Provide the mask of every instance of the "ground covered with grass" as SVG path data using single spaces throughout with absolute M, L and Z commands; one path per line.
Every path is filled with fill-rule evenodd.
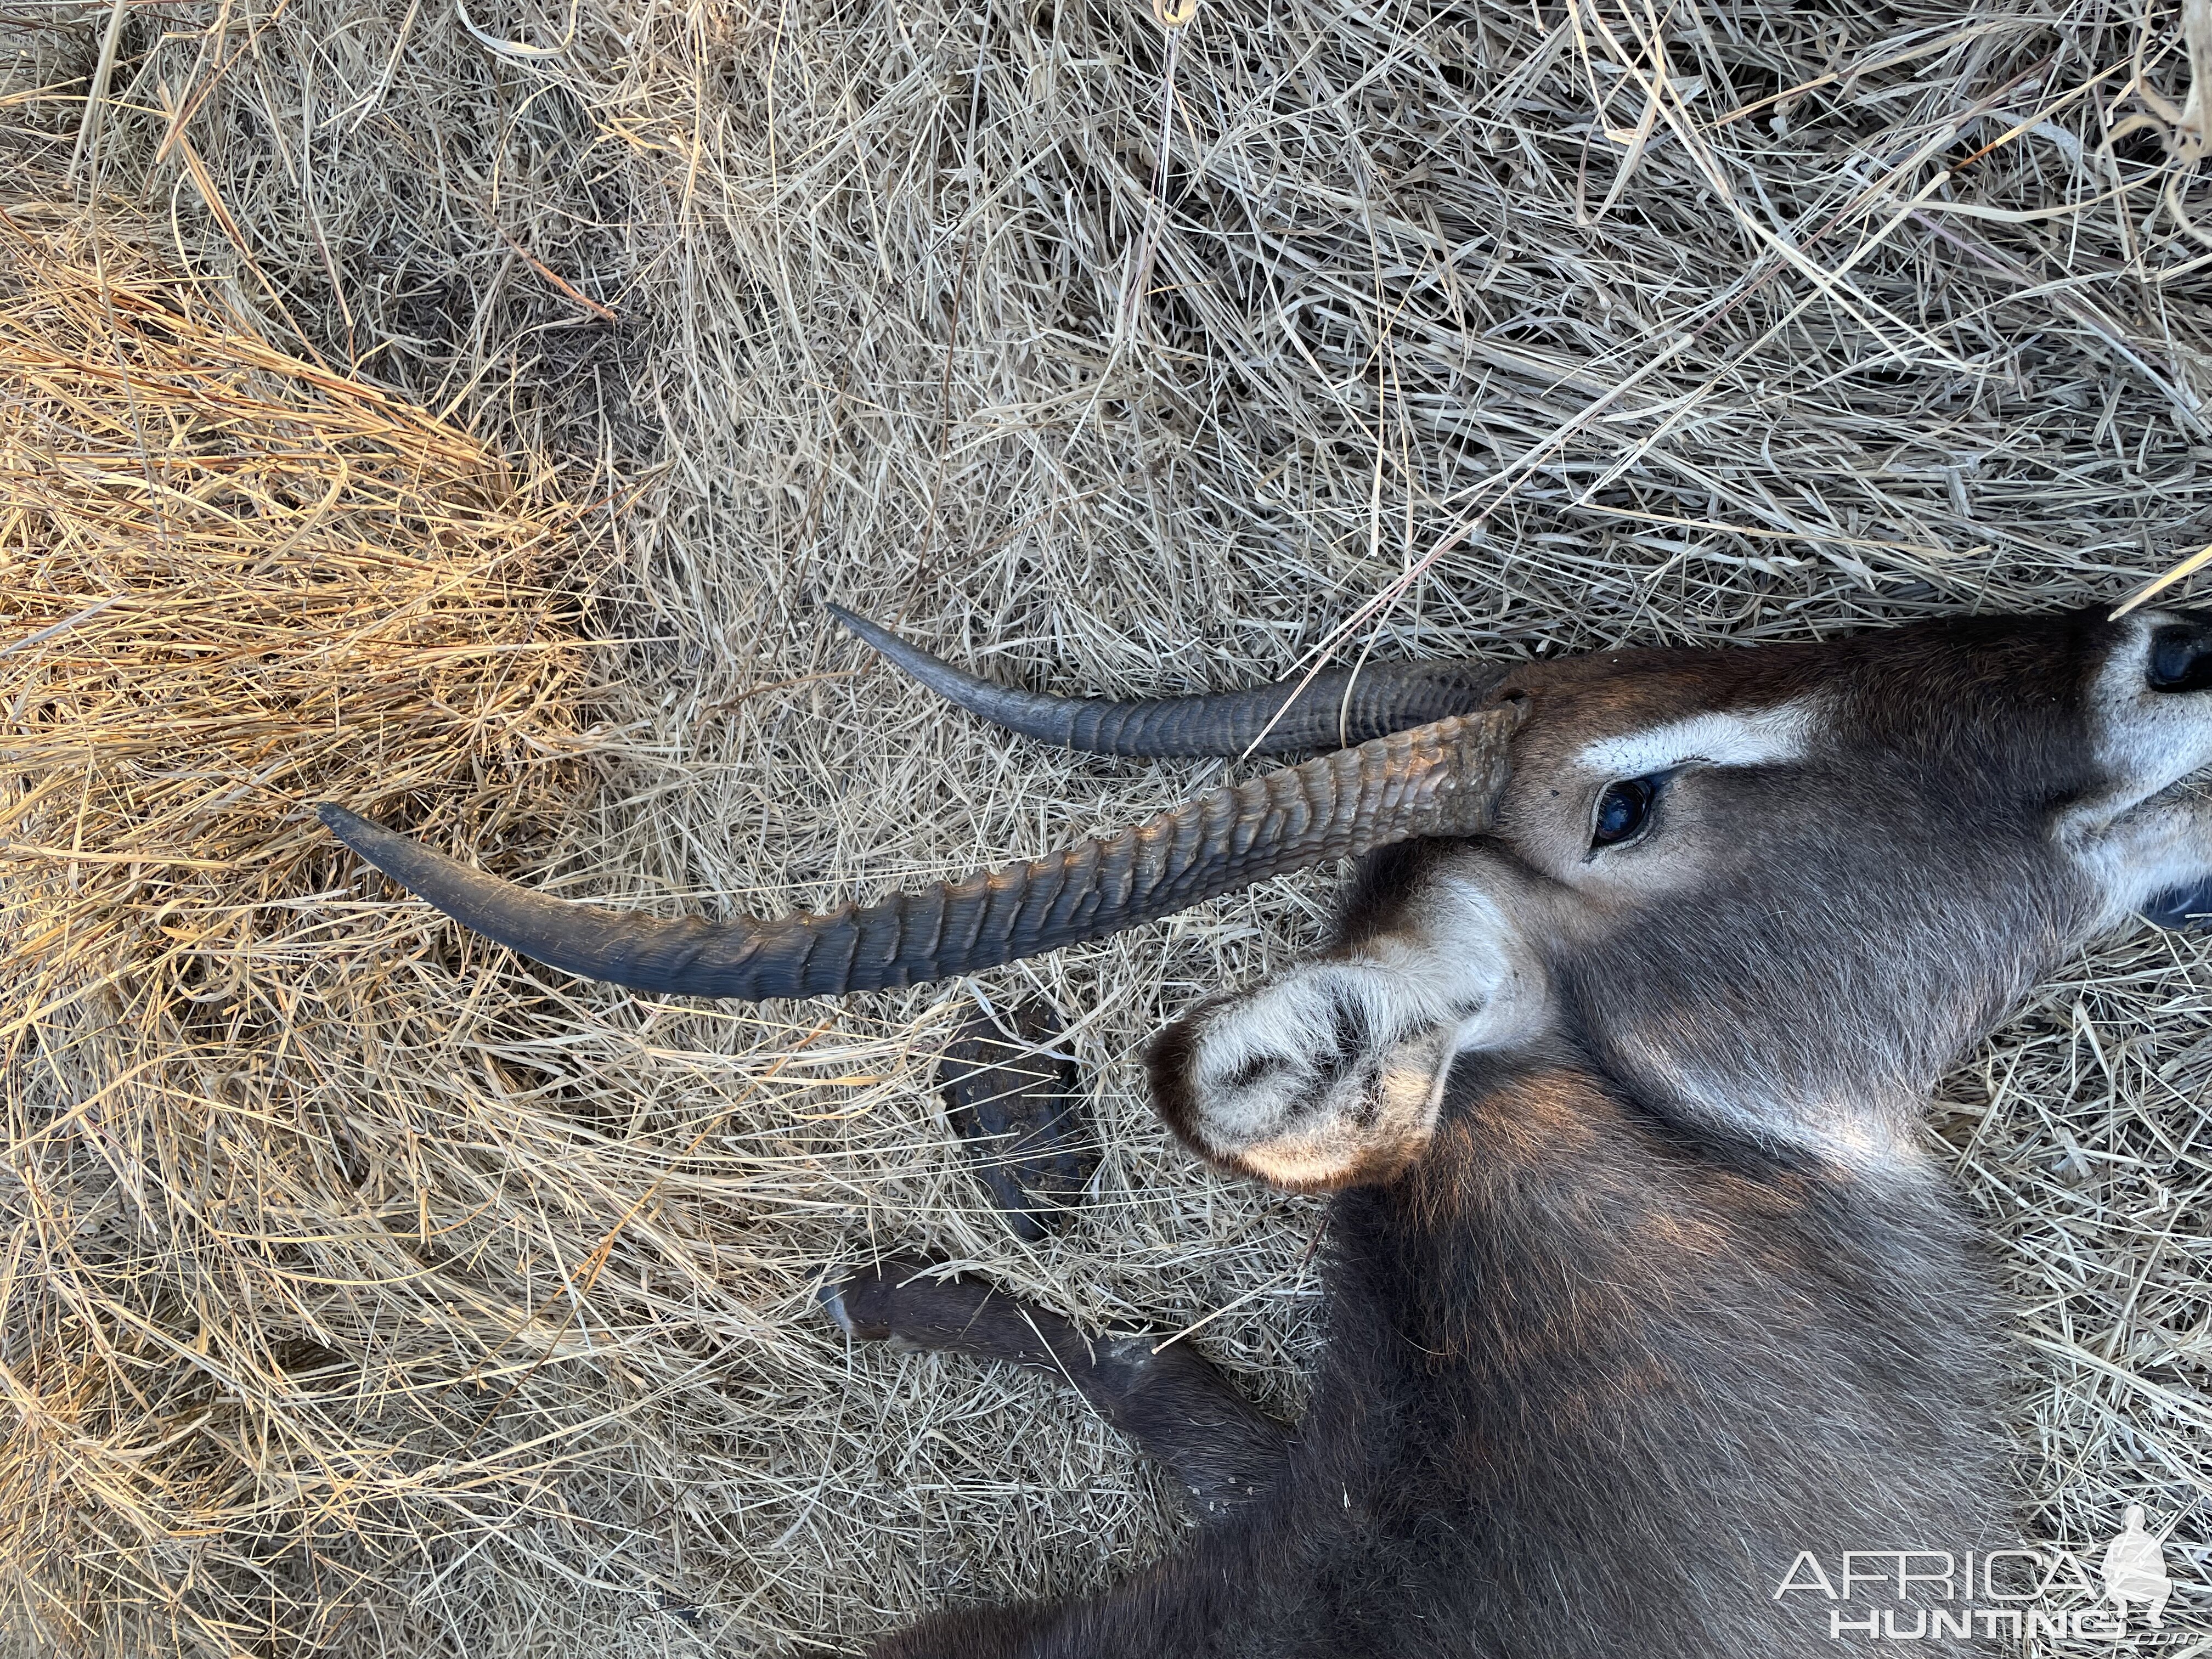
M 336 851 L 306 809 L 334 795 L 533 885 L 667 913 L 809 907 L 1026 854 L 1161 806 L 1224 769 L 1062 757 L 927 702 L 829 624 L 816 599 L 853 605 L 980 672 L 1057 692 L 1169 692 L 1279 677 L 1301 664 L 1809 637 L 1913 616 L 2114 601 L 2212 540 L 2212 207 L 2204 175 L 2212 8 L 2070 3 L 1466 6 L 1208 0 L 1173 38 L 1145 5 L 791 0 L 757 8 L 545 0 L 0 4 L 0 1638 L 27 1654 L 835 1652 L 930 1604 L 1101 1582 L 1170 1544 L 1179 1523 L 1155 1478 L 1063 1389 L 954 1359 L 850 1348 L 812 1303 L 823 1275 L 913 1244 L 956 1257 L 1091 1325 L 1182 1330 L 1270 1406 L 1294 1410 L 1316 1340 L 1311 1250 L 1324 1211 L 1196 1170 L 1150 1118 L 1135 1056 L 1172 1011 L 1312 941 L 1335 874 L 1283 880 L 1121 939 L 916 992 L 750 1008 L 665 1002 L 566 980 L 456 932 Z M 2168 1620 L 2212 1626 L 2212 1179 L 2205 1134 L 2212 955 L 2146 933 L 2077 962 L 1948 1080 L 1934 1123 L 2019 1295 L 2015 1426 L 2033 1537 L 2097 1547 L 2142 1502 L 2182 1583 Z M 937 1052 L 975 1003 L 1039 994 L 1067 1020 L 1105 1152 L 1084 1220 L 1032 1247 L 987 1210 L 928 1085 Z

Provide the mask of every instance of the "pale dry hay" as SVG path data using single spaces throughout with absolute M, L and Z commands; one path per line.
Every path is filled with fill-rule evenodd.
M 500 785 L 560 839 L 520 837 L 495 805 L 453 798 L 434 833 L 559 890 L 660 906 L 781 908 L 969 867 L 1153 807 L 1218 769 L 1068 760 L 925 705 L 828 629 L 807 597 L 841 597 L 988 671 L 1061 690 L 1173 690 L 1281 673 L 1486 506 L 1495 510 L 1351 641 L 1384 656 L 1794 636 L 1917 614 L 2113 599 L 2212 537 L 2203 149 L 2177 12 L 2072 5 L 1484 8 L 1209 0 L 1181 45 L 1173 151 L 1145 301 L 1127 304 L 1158 158 L 1160 33 L 1142 5 L 779 4 L 763 8 L 237 0 L 129 11 L 98 120 L 79 118 L 113 11 L 20 9 L 16 146 L 149 207 L 170 254 L 287 348 L 404 389 L 503 446 L 556 455 L 568 496 L 618 498 L 600 609 L 606 787 L 578 796 L 533 772 Z M 851 1641 L 931 1601 L 1101 1581 L 1170 1538 L 1155 1483 L 1063 1389 L 950 1360 L 847 1350 L 808 1305 L 818 1274 L 894 1242 L 932 1244 L 1088 1321 L 1177 1328 L 1226 1307 L 1193 1339 L 1286 1407 L 1315 1339 L 1306 1251 L 1321 1212 L 1199 1174 L 1149 1121 L 1133 1063 L 1142 1038 L 1198 989 L 1283 962 L 1314 930 L 1327 872 L 987 979 L 994 997 L 1036 987 L 1071 1017 L 1107 1146 L 1095 1212 L 1067 1240 L 1030 1252 L 976 1209 L 926 1080 L 968 988 L 755 1011 L 665 1008 L 489 956 L 337 861 L 305 866 L 247 954 L 338 1049 L 349 1019 L 380 1068 L 317 1084 L 334 1114 L 407 1127 L 379 1146 L 382 1235 L 315 1211 L 318 1271 L 355 1261 L 313 1407 L 259 1407 L 304 1449 L 382 1442 L 417 1484 L 372 1504 L 195 1424 L 114 1423 L 121 1508 L 179 1528 L 161 1482 L 225 1470 L 261 1518 L 221 1538 L 134 1541 L 95 1570 L 192 1588 L 205 1617 L 245 1620 L 273 1583 L 283 1625 L 343 1651 L 744 1651 Z M 2021 1438 L 2037 1535 L 2100 1542 L 2132 1499 L 2177 1528 L 2178 1616 L 2204 1624 L 2212 1521 L 2202 1119 L 2212 963 L 2192 943 L 2138 938 L 2076 965 L 1948 1084 L 1940 1124 L 2022 1295 Z M 250 1329 L 283 1280 L 178 1248 L 129 1292 L 159 1340 Z M 204 1179 L 302 1191 L 260 1121 L 203 1154 Z M 459 755 L 468 724 L 410 726 L 405 766 Z M 558 1363 L 521 1364 L 504 1334 L 553 1321 Z M 86 1645 L 119 1650 L 137 1610 L 116 1589 Z M 260 1036 L 239 1073 L 270 1090 L 297 1072 Z M 33 1561 L 15 1582 L 81 1589 L 76 1564 Z M 155 1104 L 137 1119 L 155 1142 L 190 1113 Z M 74 1282 L 26 1251 L 41 1297 Z
M 480 1046 L 459 1061 L 413 994 L 420 923 L 357 904 L 304 803 L 333 792 L 522 845 L 580 782 L 574 715 L 588 653 L 565 582 L 575 556 L 575 510 L 453 428 L 264 347 L 216 304 L 157 276 L 119 241 L 89 249 L 21 212 L 0 221 L 0 935 L 10 941 L 0 1034 L 8 1154 L 0 1181 L 0 1375 L 9 1426 L 0 1462 L 0 1554 L 10 1624 L 82 1646 L 228 1648 L 279 1626 L 326 1632 L 351 1598 L 311 1590 L 321 1534 L 404 1539 L 483 1482 L 513 1503 L 543 1480 L 509 1474 L 465 1414 L 413 1403 L 459 1368 L 562 1360 L 580 1335 L 424 1272 L 455 1239 L 422 1231 L 422 1139 L 444 1137 L 442 1094 L 494 1060 Z M 343 1547 L 326 1564 L 341 1587 L 374 1558 Z M 447 1184 L 469 1161 L 450 1148 Z

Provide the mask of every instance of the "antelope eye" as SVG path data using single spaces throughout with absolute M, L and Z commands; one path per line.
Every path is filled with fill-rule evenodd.
M 1659 778 L 1642 777 L 1616 782 L 1607 787 L 1599 799 L 1592 834 L 1593 848 L 1616 845 L 1633 838 L 1645 825 L 1658 792 Z

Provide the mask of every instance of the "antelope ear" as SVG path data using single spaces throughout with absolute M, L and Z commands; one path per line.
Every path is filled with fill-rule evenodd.
M 1156 1109 L 1182 1140 L 1210 1162 L 1291 1191 L 1312 1191 L 1389 1182 L 1424 1152 L 1434 1131 L 1450 1065 L 1456 1054 L 1517 1036 L 1532 1004 L 1524 972 L 1493 935 L 1472 939 L 1455 934 L 1449 949 L 1428 949 L 1420 937 L 1398 933 L 1370 941 L 1355 954 L 1305 963 L 1258 989 L 1209 1001 L 1168 1028 L 1148 1054 Z

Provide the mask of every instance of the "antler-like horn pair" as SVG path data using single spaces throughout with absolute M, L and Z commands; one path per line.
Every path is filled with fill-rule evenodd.
M 763 921 L 665 921 L 548 898 L 466 866 L 331 803 L 317 807 L 323 823 L 356 853 L 463 924 L 541 963 L 646 992 L 758 1000 L 889 988 L 986 968 L 1117 933 L 1283 872 L 1415 837 L 1478 835 L 1493 826 L 1516 706 L 1478 709 L 1498 673 L 1444 666 L 1390 672 L 1377 694 L 1347 702 L 1348 676 L 1334 675 L 1336 703 L 1324 710 L 1302 695 L 1265 741 L 1268 749 L 1294 717 L 1302 747 L 1332 740 L 1340 722 L 1367 741 L 1200 797 L 1127 831 L 1085 842 L 1041 860 L 862 906 Z M 872 645 L 951 700 L 1001 724 L 1072 746 L 1146 755 L 1240 752 L 1289 697 L 1285 689 L 1139 703 L 1043 697 L 991 686 L 841 611 L 836 613 Z M 1411 729 L 1375 726 L 1395 717 Z

